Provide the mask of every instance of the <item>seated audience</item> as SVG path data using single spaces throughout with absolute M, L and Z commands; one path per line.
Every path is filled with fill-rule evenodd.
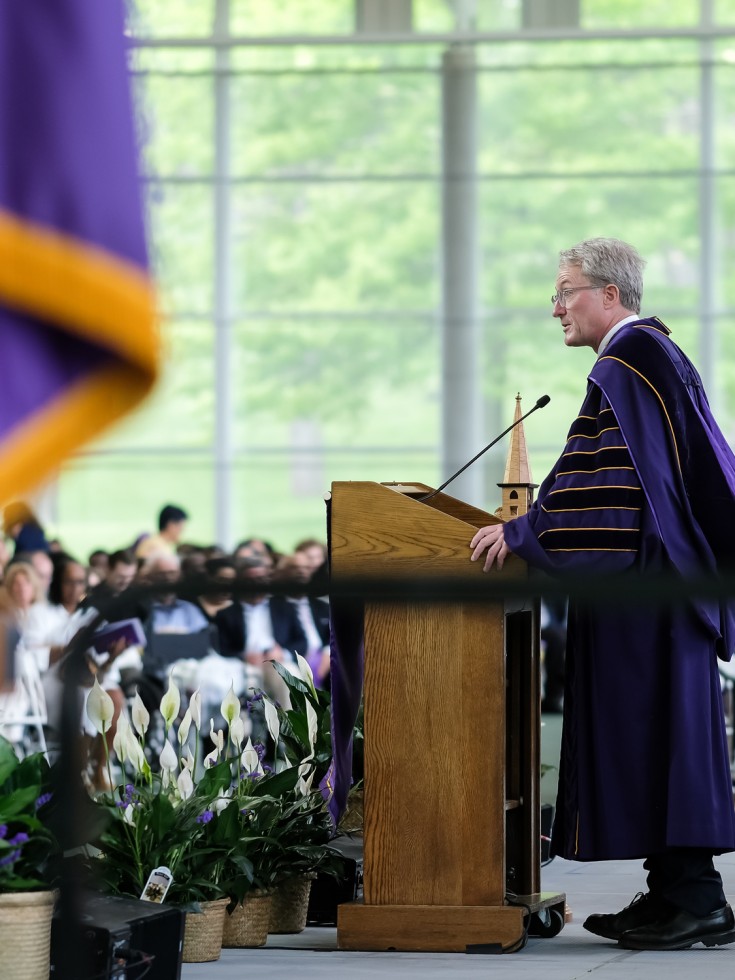
M 0 692 L 0 734 L 32 751 L 38 748 L 38 744 L 30 745 L 26 740 L 36 731 L 35 743 L 43 742 L 39 735 L 45 714 L 40 672 L 35 657 L 26 650 L 21 643 L 15 648 L 13 687 Z M 19 632 L 24 628 L 30 607 L 41 598 L 41 587 L 33 568 L 29 563 L 16 561 L 8 569 L 4 583 L 0 590 L 0 629 Z M 34 722 L 25 721 L 34 717 Z
M 18 553 L 14 556 L 13 561 L 23 561 L 32 565 L 39 580 L 42 598 L 45 602 L 47 600 L 54 569 L 54 564 L 48 552 L 40 550 L 38 551 L 26 551 Z
M 15 553 L 40 550 L 49 552 L 49 545 L 42 527 L 34 512 L 27 503 L 19 501 L 7 505 L 4 510 L 3 519 L 3 531 L 6 537 L 12 538 L 15 543 Z
M 10 552 L 4 538 L 0 537 L 0 583 L 3 579 L 5 570 L 11 558 Z
M 97 549 L 90 553 L 88 560 L 88 584 L 91 589 L 104 579 L 109 566 L 109 554 L 105 551 L 101 549 Z
M 249 538 L 239 543 L 236 547 L 234 553 L 234 557 L 238 559 L 259 558 L 263 560 L 270 568 L 274 568 L 278 558 L 279 557 L 272 545 L 268 542 L 258 538 Z
M 329 605 L 327 601 L 321 598 L 295 594 L 287 597 L 287 601 L 294 606 L 307 639 L 307 651 L 306 658 L 314 676 L 315 687 L 328 687 L 328 678 L 330 667 L 330 632 Z M 296 551 L 293 555 L 281 557 L 274 575 L 273 581 L 292 582 L 304 584 L 309 582 L 314 567 L 303 552 Z
M 135 548 L 135 555 L 137 559 L 147 559 L 151 556 L 158 553 L 175 554 L 179 543 L 183 535 L 188 517 L 187 512 L 177 505 L 167 504 L 160 511 L 158 521 L 158 533 L 144 537 L 137 544 Z

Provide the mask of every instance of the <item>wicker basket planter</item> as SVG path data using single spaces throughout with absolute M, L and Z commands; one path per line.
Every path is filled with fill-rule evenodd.
M 221 954 L 225 913 L 230 899 L 225 898 L 200 903 L 202 913 L 186 912 L 183 952 L 182 960 L 187 963 L 204 962 L 218 960 Z
M 272 902 L 272 892 L 265 890 L 254 890 L 246 895 L 242 903 L 237 905 L 232 913 L 226 912 L 224 922 L 223 947 L 228 948 L 260 947 L 266 944 L 269 931 Z
M 277 885 L 273 897 L 270 921 L 270 933 L 277 934 L 290 934 L 302 932 L 305 928 L 308 910 L 309 899 L 312 883 L 316 877 L 316 873 L 310 873 L 284 880 Z
M 35 892 L 12 892 L 0 894 L 0 977 L 4 980 L 48 980 L 50 968 L 50 940 L 52 916 L 57 893 L 53 891 Z

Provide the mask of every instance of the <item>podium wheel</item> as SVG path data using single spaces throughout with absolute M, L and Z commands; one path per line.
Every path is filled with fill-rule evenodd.
M 529 936 L 544 938 L 550 938 L 559 934 L 564 926 L 564 914 L 555 908 L 545 908 L 538 912 L 532 914 L 528 932 Z

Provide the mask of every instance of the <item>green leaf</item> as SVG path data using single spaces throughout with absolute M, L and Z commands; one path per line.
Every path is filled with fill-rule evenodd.
M 298 767 L 295 766 L 277 773 L 269 774 L 254 782 L 251 791 L 251 795 L 255 797 L 263 795 L 269 795 L 276 798 L 284 793 L 294 789 L 299 778 Z
M 299 676 L 295 675 L 280 663 L 273 661 L 273 667 L 282 678 L 291 692 L 297 692 L 309 697 L 315 707 L 317 706 L 314 700 L 309 687 Z
M 14 819 L 17 815 L 22 814 L 24 810 L 33 809 L 33 805 L 39 794 L 40 787 L 36 784 L 18 789 L 6 796 L 0 799 L 0 820 L 4 822 L 10 819 Z
M 11 744 L 8 740 L 0 736 L 0 786 L 3 786 L 8 778 L 15 772 L 19 765 L 19 761 Z

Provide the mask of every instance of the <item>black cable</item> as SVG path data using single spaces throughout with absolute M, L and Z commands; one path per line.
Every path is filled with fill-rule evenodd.
M 519 951 L 524 948 L 527 944 L 531 920 L 533 913 L 529 905 L 519 900 L 517 895 L 511 892 L 507 892 L 505 898 L 509 905 L 525 909 L 527 913 L 524 920 L 524 927 L 521 935 L 517 941 L 502 948 L 502 953 L 514 953 Z

